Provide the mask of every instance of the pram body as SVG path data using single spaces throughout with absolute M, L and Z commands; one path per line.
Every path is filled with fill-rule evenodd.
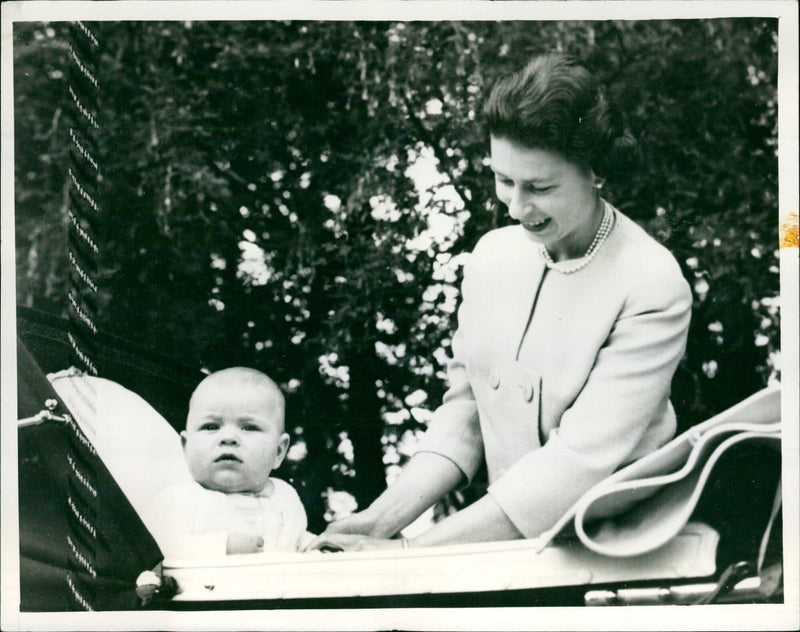
M 517 541 L 378 552 L 287 554 L 257 554 L 199 561 L 164 560 L 163 574 L 176 580 L 180 592 L 172 598 L 172 606 L 181 609 L 195 609 L 205 604 L 234 607 L 244 604 L 277 607 L 325 607 L 331 604 L 350 607 L 399 606 L 508 605 L 583 605 L 589 591 L 612 590 L 620 584 L 645 586 L 657 581 L 665 585 L 713 577 L 718 536 L 712 528 L 699 523 L 689 525 L 666 546 L 648 554 L 620 560 L 595 553 L 575 541 L 555 543 L 542 550 L 532 541 Z
M 658 545 L 631 555 L 609 552 L 598 542 L 557 533 L 545 541 L 527 540 L 381 552 L 347 553 L 267 553 L 202 560 L 164 560 L 137 509 L 157 487 L 185 476 L 177 434 L 144 399 L 116 381 L 88 377 L 70 371 L 53 373 L 47 381 L 35 366 L 21 373 L 21 387 L 32 382 L 30 415 L 38 401 L 55 396 L 72 426 L 53 419 L 20 427 L 20 452 L 42 450 L 44 444 L 61 456 L 57 467 L 46 469 L 30 455 L 20 457 L 20 506 L 29 498 L 40 510 L 20 510 L 23 610 L 114 609 L 153 608 L 179 610 L 246 608 L 412 607 L 666 604 L 703 602 L 715 597 L 721 601 L 745 602 L 779 599 L 780 590 L 767 593 L 753 563 L 771 513 L 781 450 L 762 446 L 757 450 L 758 470 L 769 461 L 772 472 L 763 471 L 748 520 L 711 524 L 697 499 L 690 515 Z M 167 585 L 176 588 L 145 604 L 135 595 L 136 580 L 143 571 L 156 568 Z M 59 466 L 68 473 L 62 485 L 43 492 L 35 481 L 42 476 L 56 479 Z M 76 383 L 89 384 L 94 407 L 87 406 Z M 757 414 L 775 417 L 775 394 L 770 394 L 770 405 Z M 779 528 L 775 528 L 770 546 L 780 559 Z M 56 556 L 33 542 L 59 542 Z M 81 472 L 91 472 L 95 495 L 81 481 Z M 142 478 L 142 468 L 161 463 L 159 472 Z M 57 585 L 62 596 L 55 600 L 41 596 Z M 744 562 L 726 578 L 733 562 Z M 46 518 L 61 513 L 67 516 L 64 520 Z

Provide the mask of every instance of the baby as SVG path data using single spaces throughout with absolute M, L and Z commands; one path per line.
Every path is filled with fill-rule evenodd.
M 249 368 L 234 367 L 213 373 L 202 381 L 191 396 L 186 428 L 180 435 L 188 467 L 194 481 L 169 487 L 158 494 L 145 510 L 151 519 L 146 523 L 159 525 L 153 534 L 166 558 L 191 558 L 259 552 L 265 550 L 297 550 L 301 543 L 313 536 L 306 531 L 307 519 L 303 506 L 295 490 L 288 484 L 269 475 L 284 460 L 289 444 L 289 436 L 284 430 L 284 398 L 278 386 L 263 373 Z

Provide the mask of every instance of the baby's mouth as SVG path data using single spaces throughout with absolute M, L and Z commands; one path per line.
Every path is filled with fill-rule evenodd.
M 241 459 L 236 456 L 232 454 L 222 454 L 214 460 L 215 463 L 231 461 L 232 462 L 237 462 L 241 463 Z

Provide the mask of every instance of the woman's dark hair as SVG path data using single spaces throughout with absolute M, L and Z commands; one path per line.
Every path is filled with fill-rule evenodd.
M 499 138 L 505 138 L 526 147 L 543 149 L 555 152 L 579 164 L 590 167 L 600 176 L 613 178 L 620 170 L 632 165 L 635 143 L 633 137 L 624 130 L 621 117 L 606 99 L 604 92 L 590 72 L 573 57 L 556 53 L 537 56 L 521 70 L 503 77 L 495 84 L 483 106 L 483 118 L 490 134 Z

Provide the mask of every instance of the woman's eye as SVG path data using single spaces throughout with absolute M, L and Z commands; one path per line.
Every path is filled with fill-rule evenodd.
M 540 194 L 545 193 L 551 189 L 551 186 L 542 186 L 528 185 L 527 189 L 532 193 Z

